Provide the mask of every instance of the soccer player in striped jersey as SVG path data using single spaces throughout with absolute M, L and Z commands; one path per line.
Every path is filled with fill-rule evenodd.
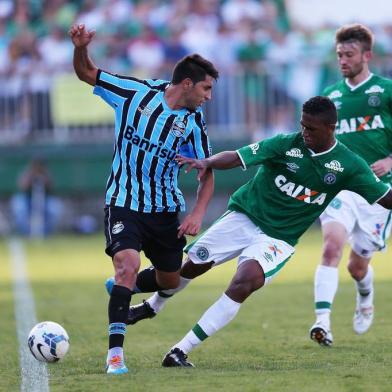
M 200 176 L 195 207 L 179 224 L 178 213 L 185 210 L 185 200 L 177 184 L 179 166 L 175 158 L 177 154 L 202 159 L 210 156 L 211 150 L 202 111 L 200 106 L 211 98 L 213 84 L 219 75 L 212 63 L 196 54 L 185 57 L 175 65 L 171 81 L 133 78 L 115 75 L 97 68 L 90 58 L 87 48 L 94 36 L 94 32 L 88 31 L 84 24 L 71 26 L 69 33 L 74 45 L 74 68 L 78 78 L 94 87 L 94 92 L 113 108 L 115 115 L 115 139 L 112 166 L 106 188 L 105 219 L 106 252 L 112 259 L 115 272 L 115 284 L 111 291 L 108 309 L 109 319 L 109 347 L 107 359 L 107 373 L 120 374 L 128 371 L 124 361 L 123 349 L 126 321 L 132 293 L 176 288 L 179 283 L 179 272 L 182 262 L 182 253 L 185 242 L 185 234 L 196 235 L 200 229 L 207 205 L 213 193 L 213 175 L 211 169 Z M 154 266 L 139 273 L 141 249 Z
M 352 329 L 358 334 L 365 333 L 372 324 L 374 312 L 374 296 L 373 271 L 370 262 L 374 252 L 386 250 L 386 242 L 391 230 L 391 212 L 377 204 L 371 205 L 361 196 L 348 191 L 341 191 L 321 216 L 321 220 L 324 243 L 321 262 L 316 271 L 314 289 L 316 321 L 310 329 L 310 337 L 320 345 L 331 346 L 333 341 L 330 322 L 331 309 L 338 285 L 338 266 L 342 257 L 344 245 L 348 241 L 351 247 L 348 265 L 348 270 L 356 284 L 356 303 Z M 367 27 L 359 24 L 342 26 L 336 33 L 336 50 L 339 67 L 344 79 L 325 89 L 323 94 L 329 97 L 334 102 L 337 109 L 338 119 L 336 132 L 338 140 L 364 159 L 379 178 L 386 184 L 390 184 L 392 179 L 392 81 L 372 73 L 369 69 L 369 62 L 372 56 L 373 34 Z

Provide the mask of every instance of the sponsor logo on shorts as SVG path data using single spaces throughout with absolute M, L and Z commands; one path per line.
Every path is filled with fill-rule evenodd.
M 334 160 L 329 163 L 326 163 L 324 166 L 329 169 L 333 171 L 339 172 L 343 172 L 344 170 L 344 168 L 342 167 L 340 162 L 336 160 Z
M 202 246 L 203 247 L 199 247 L 196 252 L 196 255 L 200 260 L 205 261 L 207 260 L 209 256 L 209 252 L 207 248 Z
M 276 258 L 277 254 L 277 253 L 282 254 L 282 251 L 278 248 L 276 244 L 273 244 L 269 246 L 269 248 L 273 253 Z
M 365 249 L 362 249 L 360 252 L 361 256 L 365 257 L 369 255 L 370 253 L 370 251 Z
M 330 202 L 329 206 L 335 209 L 340 209 L 342 205 L 342 203 L 340 199 L 339 198 L 335 198 Z
M 377 236 L 381 236 L 381 234 L 384 226 L 383 222 L 382 224 L 376 223 L 375 225 L 375 229 L 372 233 L 372 234 Z
M 266 252 L 265 251 L 263 256 L 264 258 L 267 262 L 273 262 L 273 258 L 271 254 Z
M 334 184 L 336 181 L 336 175 L 333 173 L 327 173 L 324 177 L 324 182 L 329 185 Z
M 116 222 L 112 229 L 112 234 L 117 234 L 121 232 L 122 230 L 123 232 L 124 227 L 123 223 L 120 221 L 121 222 Z
M 296 148 L 292 148 L 292 149 L 288 151 L 287 150 L 285 154 L 288 156 L 298 158 L 303 158 L 303 155 L 300 149 Z
M 260 147 L 258 143 L 256 143 L 249 145 L 249 146 L 252 151 L 252 154 L 255 155 L 256 155 L 257 152 L 259 148 Z

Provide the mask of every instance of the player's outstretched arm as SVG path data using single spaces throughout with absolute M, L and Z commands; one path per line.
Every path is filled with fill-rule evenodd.
M 243 165 L 236 151 L 225 151 L 217 154 L 213 155 L 208 158 L 199 160 L 198 159 L 190 158 L 179 155 L 176 158 L 176 159 L 180 166 L 187 165 L 185 172 L 188 173 L 192 169 L 196 169 L 200 171 L 198 177 L 199 179 L 204 176 L 206 169 L 210 168 L 213 169 L 224 170 L 233 168 Z
M 388 190 L 390 191 L 381 199 L 377 202 L 379 204 L 385 208 L 391 210 L 392 208 L 392 190 Z
M 93 86 L 95 86 L 98 69 L 89 57 L 87 47 L 95 35 L 95 31 L 89 31 L 86 29 L 84 24 L 72 25 L 69 31 L 69 35 L 74 45 L 74 50 L 73 65 L 76 73 L 79 79 Z

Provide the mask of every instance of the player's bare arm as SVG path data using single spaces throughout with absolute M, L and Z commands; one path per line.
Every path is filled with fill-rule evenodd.
M 392 169 L 392 155 L 389 155 L 389 156 L 383 159 L 381 159 L 375 162 L 371 165 L 371 168 L 375 174 L 379 177 L 381 177 L 389 173 Z
M 73 25 L 69 31 L 69 35 L 74 45 L 74 50 L 73 65 L 76 73 L 79 79 L 93 86 L 95 86 L 98 69 L 89 57 L 87 47 L 90 43 L 95 35 L 95 31 L 88 31 L 83 23 L 78 25 Z
M 391 210 L 392 208 L 392 190 L 390 189 L 388 193 L 381 199 L 377 202 L 379 204 L 385 208 Z
M 187 165 L 185 172 L 186 174 L 192 169 L 198 169 L 199 171 L 198 180 L 205 174 L 205 172 L 208 168 L 222 170 L 230 169 L 236 167 L 241 166 L 242 163 L 236 151 L 226 151 L 213 155 L 208 158 L 200 160 L 186 157 L 178 155 L 176 159 L 180 166 Z
M 207 169 L 204 174 L 199 181 L 199 186 L 197 192 L 197 197 L 195 206 L 191 213 L 186 216 L 179 228 L 178 234 L 178 238 L 182 238 L 182 235 L 186 234 L 194 236 L 197 235 L 201 228 L 202 222 L 204 216 L 209 202 L 212 196 L 214 188 L 214 178 L 213 174 L 212 169 Z

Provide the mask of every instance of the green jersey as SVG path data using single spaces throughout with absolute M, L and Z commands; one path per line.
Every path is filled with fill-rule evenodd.
M 338 121 L 336 131 L 337 139 L 363 158 L 370 164 L 389 155 L 392 151 L 392 80 L 371 74 L 367 80 L 360 84 L 351 88 L 345 79 L 325 89 L 323 95 L 328 96 L 335 104 L 338 114 Z M 392 178 L 391 172 L 381 179 L 385 182 L 391 182 Z
M 244 168 L 255 165 L 261 165 L 253 179 L 238 189 L 230 198 L 228 208 L 245 214 L 269 236 L 283 240 L 294 246 L 299 238 L 324 210 L 332 199 L 342 190 L 348 190 L 358 193 L 371 204 L 383 197 L 389 191 L 389 186 L 379 180 L 373 173 L 365 161 L 346 147 L 338 140 L 330 150 L 317 154 L 312 152 L 305 146 L 301 132 L 285 135 L 280 135 L 240 148 L 237 152 L 242 162 Z

